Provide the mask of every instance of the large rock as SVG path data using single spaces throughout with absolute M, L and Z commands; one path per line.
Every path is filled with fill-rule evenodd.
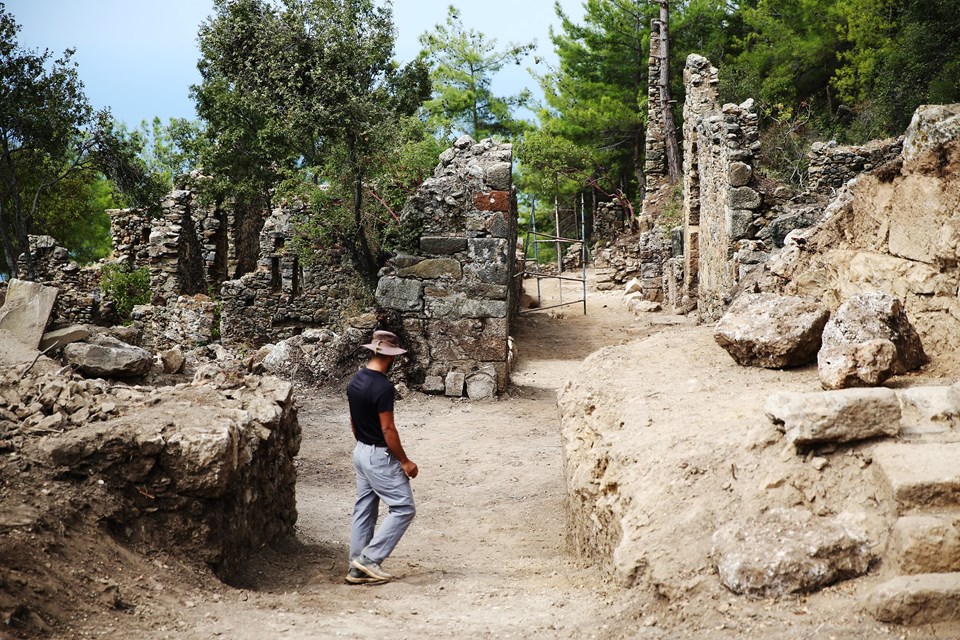
M 59 289 L 13 278 L 8 284 L 5 300 L 0 310 L 0 329 L 4 330 L 25 346 L 33 349 L 37 348 L 43 335 Z
M 717 342 L 741 365 L 774 368 L 800 366 L 812 362 L 820 348 L 820 335 L 829 317 L 829 312 L 823 305 L 812 299 L 763 293 L 740 295 L 717 325 L 714 336 Z
M 830 442 L 849 442 L 884 436 L 894 436 L 899 433 L 901 413 L 900 402 L 894 390 L 883 388 L 873 388 L 805 393 L 799 392 L 783 392 L 770 395 L 764 406 L 765 413 L 786 435 L 788 441 L 798 447 Z
M 719 529 L 713 536 L 713 555 L 717 571 L 723 584 L 734 593 L 765 597 L 815 591 L 838 581 L 865 574 L 872 561 L 868 537 L 853 515 L 847 513 L 831 518 L 819 518 L 802 509 L 773 510 L 747 523 L 731 523 Z
M 149 372 L 152 364 L 152 355 L 147 351 L 139 347 L 135 347 L 106 336 L 98 336 L 89 343 L 75 343 L 67 345 L 64 349 L 64 354 L 68 362 L 89 377 L 120 378 L 142 376 Z
M 472 374 L 466 378 L 466 384 L 467 396 L 472 400 L 481 400 L 494 398 L 496 394 L 497 386 L 495 377 L 486 372 L 480 371 Z
M 896 356 L 892 365 L 893 373 L 898 375 L 918 368 L 927 362 L 927 357 L 923 349 L 919 335 L 907 317 L 902 302 L 898 299 L 887 294 L 873 292 L 854 295 L 840 306 L 823 329 L 823 348 L 847 345 L 863 344 L 878 339 L 889 340 L 896 348 Z
M 960 104 L 948 105 L 921 105 L 915 112 L 906 132 L 902 152 L 905 169 L 924 172 L 937 169 L 946 155 L 944 147 L 955 147 L 960 139 Z
M 896 358 L 896 347 L 891 341 L 884 339 L 876 339 L 861 343 L 837 345 L 822 347 L 817 356 L 819 378 L 824 389 L 840 389 L 854 387 L 877 386 L 894 374 L 894 362 Z

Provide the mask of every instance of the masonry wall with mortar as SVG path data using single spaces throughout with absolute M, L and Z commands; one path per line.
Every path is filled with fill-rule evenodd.
M 440 156 L 440 164 L 404 207 L 401 219 L 416 230 L 418 239 L 410 254 L 399 254 L 382 273 L 375 296 L 380 307 L 398 313 L 405 343 L 410 349 L 410 382 L 424 391 L 478 399 L 504 390 L 508 380 L 508 341 L 510 322 L 518 301 L 515 257 L 517 236 L 516 198 L 512 188 L 512 146 L 485 140 L 478 142 L 465 135 Z

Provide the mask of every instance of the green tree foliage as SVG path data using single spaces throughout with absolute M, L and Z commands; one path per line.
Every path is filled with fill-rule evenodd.
M 429 93 L 428 69 L 419 61 L 402 68 L 392 61 L 394 39 L 391 9 L 367 0 L 216 0 L 213 17 L 202 26 L 199 38 L 202 57 L 199 66 L 203 82 L 192 89 L 207 138 L 201 160 L 204 171 L 215 177 L 206 186 L 220 197 L 230 197 L 262 207 L 270 206 L 271 190 L 279 181 L 299 180 L 312 193 L 305 193 L 317 216 L 328 216 L 338 224 L 320 224 L 316 227 L 336 231 L 337 242 L 345 246 L 363 272 L 373 279 L 381 262 L 364 216 L 372 178 L 378 169 L 377 158 L 383 154 L 402 118 L 413 114 Z M 330 193 L 343 208 L 336 213 L 325 208 L 332 200 L 318 197 L 321 191 Z
M 38 230 L 38 220 L 48 229 L 56 229 L 62 222 L 76 230 L 83 229 L 83 222 L 96 212 L 89 206 L 97 200 L 95 184 L 104 175 L 129 202 L 146 203 L 155 201 L 162 189 L 138 157 L 137 140 L 118 129 L 107 110 L 94 111 L 85 96 L 71 49 L 55 59 L 49 51 L 38 52 L 21 48 L 16 40 L 20 27 L 0 3 L 0 239 L 7 273 L 33 277 L 33 265 L 27 252 L 26 274 L 18 274 L 17 257 L 28 246 L 28 235 Z M 84 203 L 71 203 L 63 219 L 57 207 L 72 199 L 71 193 Z M 87 230 L 94 231 L 97 226 L 89 225 Z
M 649 22 L 660 10 L 644 0 L 586 0 L 583 24 L 577 24 L 566 15 L 558 4 L 555 9 L 561 24 L 560 31 L 550 33 L 560 62 L 558 68 L 539 78 L 547 103 L 539 114 L 541 129 L 538 136 L 531 136 L 520 145 L 519 154 L 524 167 L 531 167 L 534 175 L 547 166 L 554 176 L 530 175 L 526 185 L 535 188 L 551 187 L 540 197 L 550 197 L 557 192 L 571 194 L 583 187 L 583 172 L 601 181 L 610 189 L 620 188 L 629 193 L 635 193 L 642 163 L 646 93 Z M 552 147 L 561 150 L 567 166 L 558 166 L 557 157 L 538 157 L 537 151 L 550 153 Z M 571 177 L 569 181 L 557 180 L 558 175 Z
M 627 200 L 634 198 L 643 182 L 642 172 L 648 88 L 649 28 L 652 20 L 659 17 L 659 3 L 648 0 L 586 0 L 582 25 L 570 19 L 558 4 L 555 8 L 561 27 L 551 35 L 560 66 L 538 78 L 545 95 L 545 105 L 538 115 L 541 127 L 534 133 L 527 134 L 517 148 L 522 165 L 521 185 L 541 198 L 572 198 L 578 190 L 597 188 L 605 194 L 619 193 Z M 724 0 L 692 0 L 671 6 L 671 93 L 681 105 L 683 96 L 682 71 L 686 56 L 693 51 L 721 58 L 729 49 L 732 35 L 740 32 L 741 22 Z M 681 112 L 679 105 L 673 114 L 679 123 Z
M 199 121 L 180 118 L 172 118 L 164 125 L 158 116 L 149 121 L 142 121 L 136 132 L 143 141 L 143 151 L 141 155 L 148 168 L 171 189 L 193 170 L 199 167 L 202 146 L 205 140 L 203 129 Z
M 497 41 L 473 29 L 465 29 L 459 11 L 451 4 L 445 23 L 436 25 L 433 30 L 420 36 L 424 59 L 431 64 L 430 76 L 433 87 L 433 96 L 424 106 L 430 122 L 436 130 L 446 134 L 453 132 L 464 132 L 478 139 L 496 135 L 510 138 L 522 132 L 527 126 L 526 122 L 514 119 L 513 111 L 528 104 L 532 96 L 527 89 L 515 96 L 501 97 L 495 96 L 491 87 L 493 77 L 507 64 L 519 64 L 536 46 L 535 42 L 526 44 L 510 43 L 498 50 Z

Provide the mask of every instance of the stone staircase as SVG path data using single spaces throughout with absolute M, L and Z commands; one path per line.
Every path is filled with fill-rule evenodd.
M 879 621 L 915 625 L 960 620 L 960 427 L 960 406 L 955 387 L 922 387 L 898 391 L 903 408 L 900 439 L 877 444 L 873 452 L 873 463 L 885 493 L 885 503 L 891 505 L 895 518 L 883 557 L 882 574 L 888 578 L 865 596 L 864 607 Z

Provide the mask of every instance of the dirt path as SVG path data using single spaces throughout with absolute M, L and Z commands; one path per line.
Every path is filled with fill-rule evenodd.
M 345 400 L 339 396 L 302 396 L 300 415 L 304 438 L 299 460 L 297 541 L 285 549 L 266 550 L 252 561 L 237 590 L 196 578 L 196 588 L 173 587 L 157 595 L 139 618 L 151 628 L 138 631 L 141 638 L 380 638 L 384 637 L 465 638 L 552 637 L 563 638 L 615 638 L 642 624 L 642 612 L 630 607 L 628 595 L 604 580 L 596 569 L 583 567 L 568 552 L 565 540 L 561 461 L 555 389 L 576 372 L 583 357 L 603 346 L 622 343 L 659 330 L 658 325 L 639 321 L 622 306 L 619 293 L 591 293 L 588 317 L 577 307 L 523 315 L 516 335 L 520 357 L 509 394 L 498 401 L 478 403 L 415 395 L 401 400 L 397 407 L 398 422 L 407 451 L 422 469 L 414 485 L 419 515 L 386 566 L 399 580 L 382 586 L 351 586 L 344 583 L 353 482 Z M 114 627 L 84 630 L 84 636 L 129 637 L 130 623 L 121 616 Z M 545 300 L 555 299 L 556 291 L 545 283 Z

